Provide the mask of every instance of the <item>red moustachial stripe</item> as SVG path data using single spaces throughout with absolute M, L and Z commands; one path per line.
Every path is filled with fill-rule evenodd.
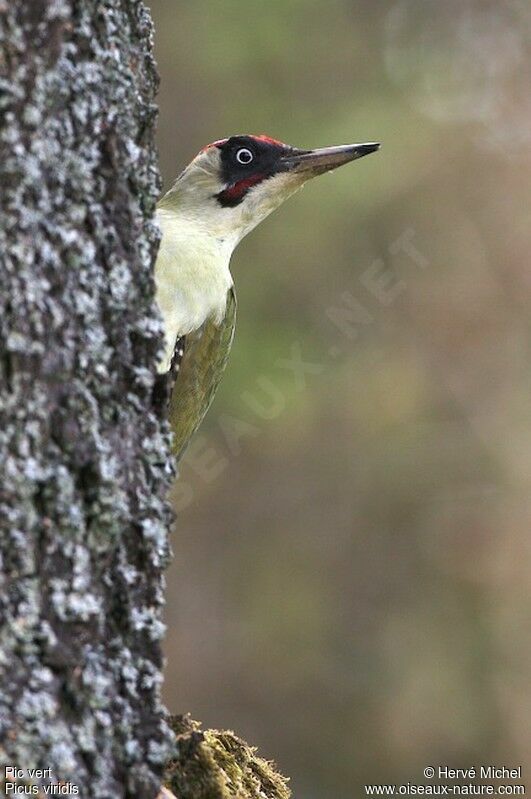
M 262 174 L 255 174 L 257 175 L 250 176 L 237 182 L 224 191 L 223 194 L 224 198 L 231 200 L 236 200 L 243 196 L 252 186 L 256 185 L 265 179 L 266 175 Z

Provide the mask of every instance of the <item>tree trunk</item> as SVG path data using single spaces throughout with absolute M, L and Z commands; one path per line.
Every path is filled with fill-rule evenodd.
M 72 783 L 58 794 L 105 799 L 156 797 L 172 740 L 160 703 L 163 573 L 168 557 L 169 510 L 165 499 L 170 478 L 167 432 L 153 402 L 154 367 L 161 344 L 161 328 L 155 306 L 152 267 L 158 236 L 152 217 L 159 182 L 153 142 L 155 68 L 151 51 L 151 20 L 141 0 L 0 0 L 0 624 L 0 754 L 8 771 L 0 776 L 20 786 Z M 29 772 L 33 768 L 48 769 L 41 777 Z

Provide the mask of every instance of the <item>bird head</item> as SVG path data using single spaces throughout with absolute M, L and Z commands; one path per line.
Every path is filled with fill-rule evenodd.
M 295 148 L 267 136 L 238 135 L 213 142 L 202 149 L 180 175 L 172 188 L 159 204 L 160 208 L 175 212 L 198 224 L 211 234 L 235 246 L 244 236 L 311 178 L 329 171 L 377 150 L 379 143 L 362 143 L 308 150 Z

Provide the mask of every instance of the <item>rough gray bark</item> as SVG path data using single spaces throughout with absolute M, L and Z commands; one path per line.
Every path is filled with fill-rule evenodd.
M 152 216 L 158 181 L 153 140 L 155 69 L 151 53 L 151 21 L 141 0 L 0 0 L 0 625 L 0 754 L 5 764 L 25 771 L 18 784 L 72 782 L 83 798 L 155 797 L 172 744 L 160 704 L 163 571 L 168 557 L 166 492 L 170 478 L 167 433 L 152 402 L 153 371 L 162 336 L 153 299 L 152 264 L 158 239 Z M 49 776 L 31 780 L 28 768 L 51 768 Z

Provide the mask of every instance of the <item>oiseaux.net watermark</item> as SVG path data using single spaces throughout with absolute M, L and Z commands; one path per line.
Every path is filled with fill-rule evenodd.
M 287 385 L 291 386 L 290 391 L 299 394 L 307 389 L 313 379 L 321 378 L 328 368 L 342 357 L 347 345 L 357 340 L 364 330 L 376 323 L 379 310 L 390 308 L 407 288 L 407 280 L 400 276 L 381 258 L 376 258 L 358 274 L 354 291 L 345 288 L 323 311 L 335 336 L 324 350 L 324 359 L 317 361 L 314 355 L 307 357 L 300 341 L 295 340 L 286 346 L 286 356 L 275 360 L 269 373 L 256 376 L 253 385 L 240 393 L 241 406 L 246 410 L 246 419 L 227 413 L 218 415 L 216 423 L 217 444 L 204 435 L 195 436 L 182 462 L 192 479 L 178 479 L 173 496 L 173 506 L 179 513 L 192 503 L 195 497 L 197 481 L 210 484 L 226 470 L 231 460 L 242 452 L 242 442 L 246 439 L 255 438 L 262 434 L 268 424 L 280 417 L 288 407 L 289 399 Z M 394 262 L 398 260 L 401 266 L 424 271 L 431 262 L 417 245 L 415 230 L 408 226 L 388 245 L 387 254 Z
M 526 797 L 526 787 L 522 779 L 522 766 L 512 767 L 489 765 L 472 766 L 467 768 L 454 768 L 444 765 L 426 766 L 423 770 L 424 783 L 409 782 L 401 784 L 373 784 L 364 786 L 366 796 L 513 796 Z

